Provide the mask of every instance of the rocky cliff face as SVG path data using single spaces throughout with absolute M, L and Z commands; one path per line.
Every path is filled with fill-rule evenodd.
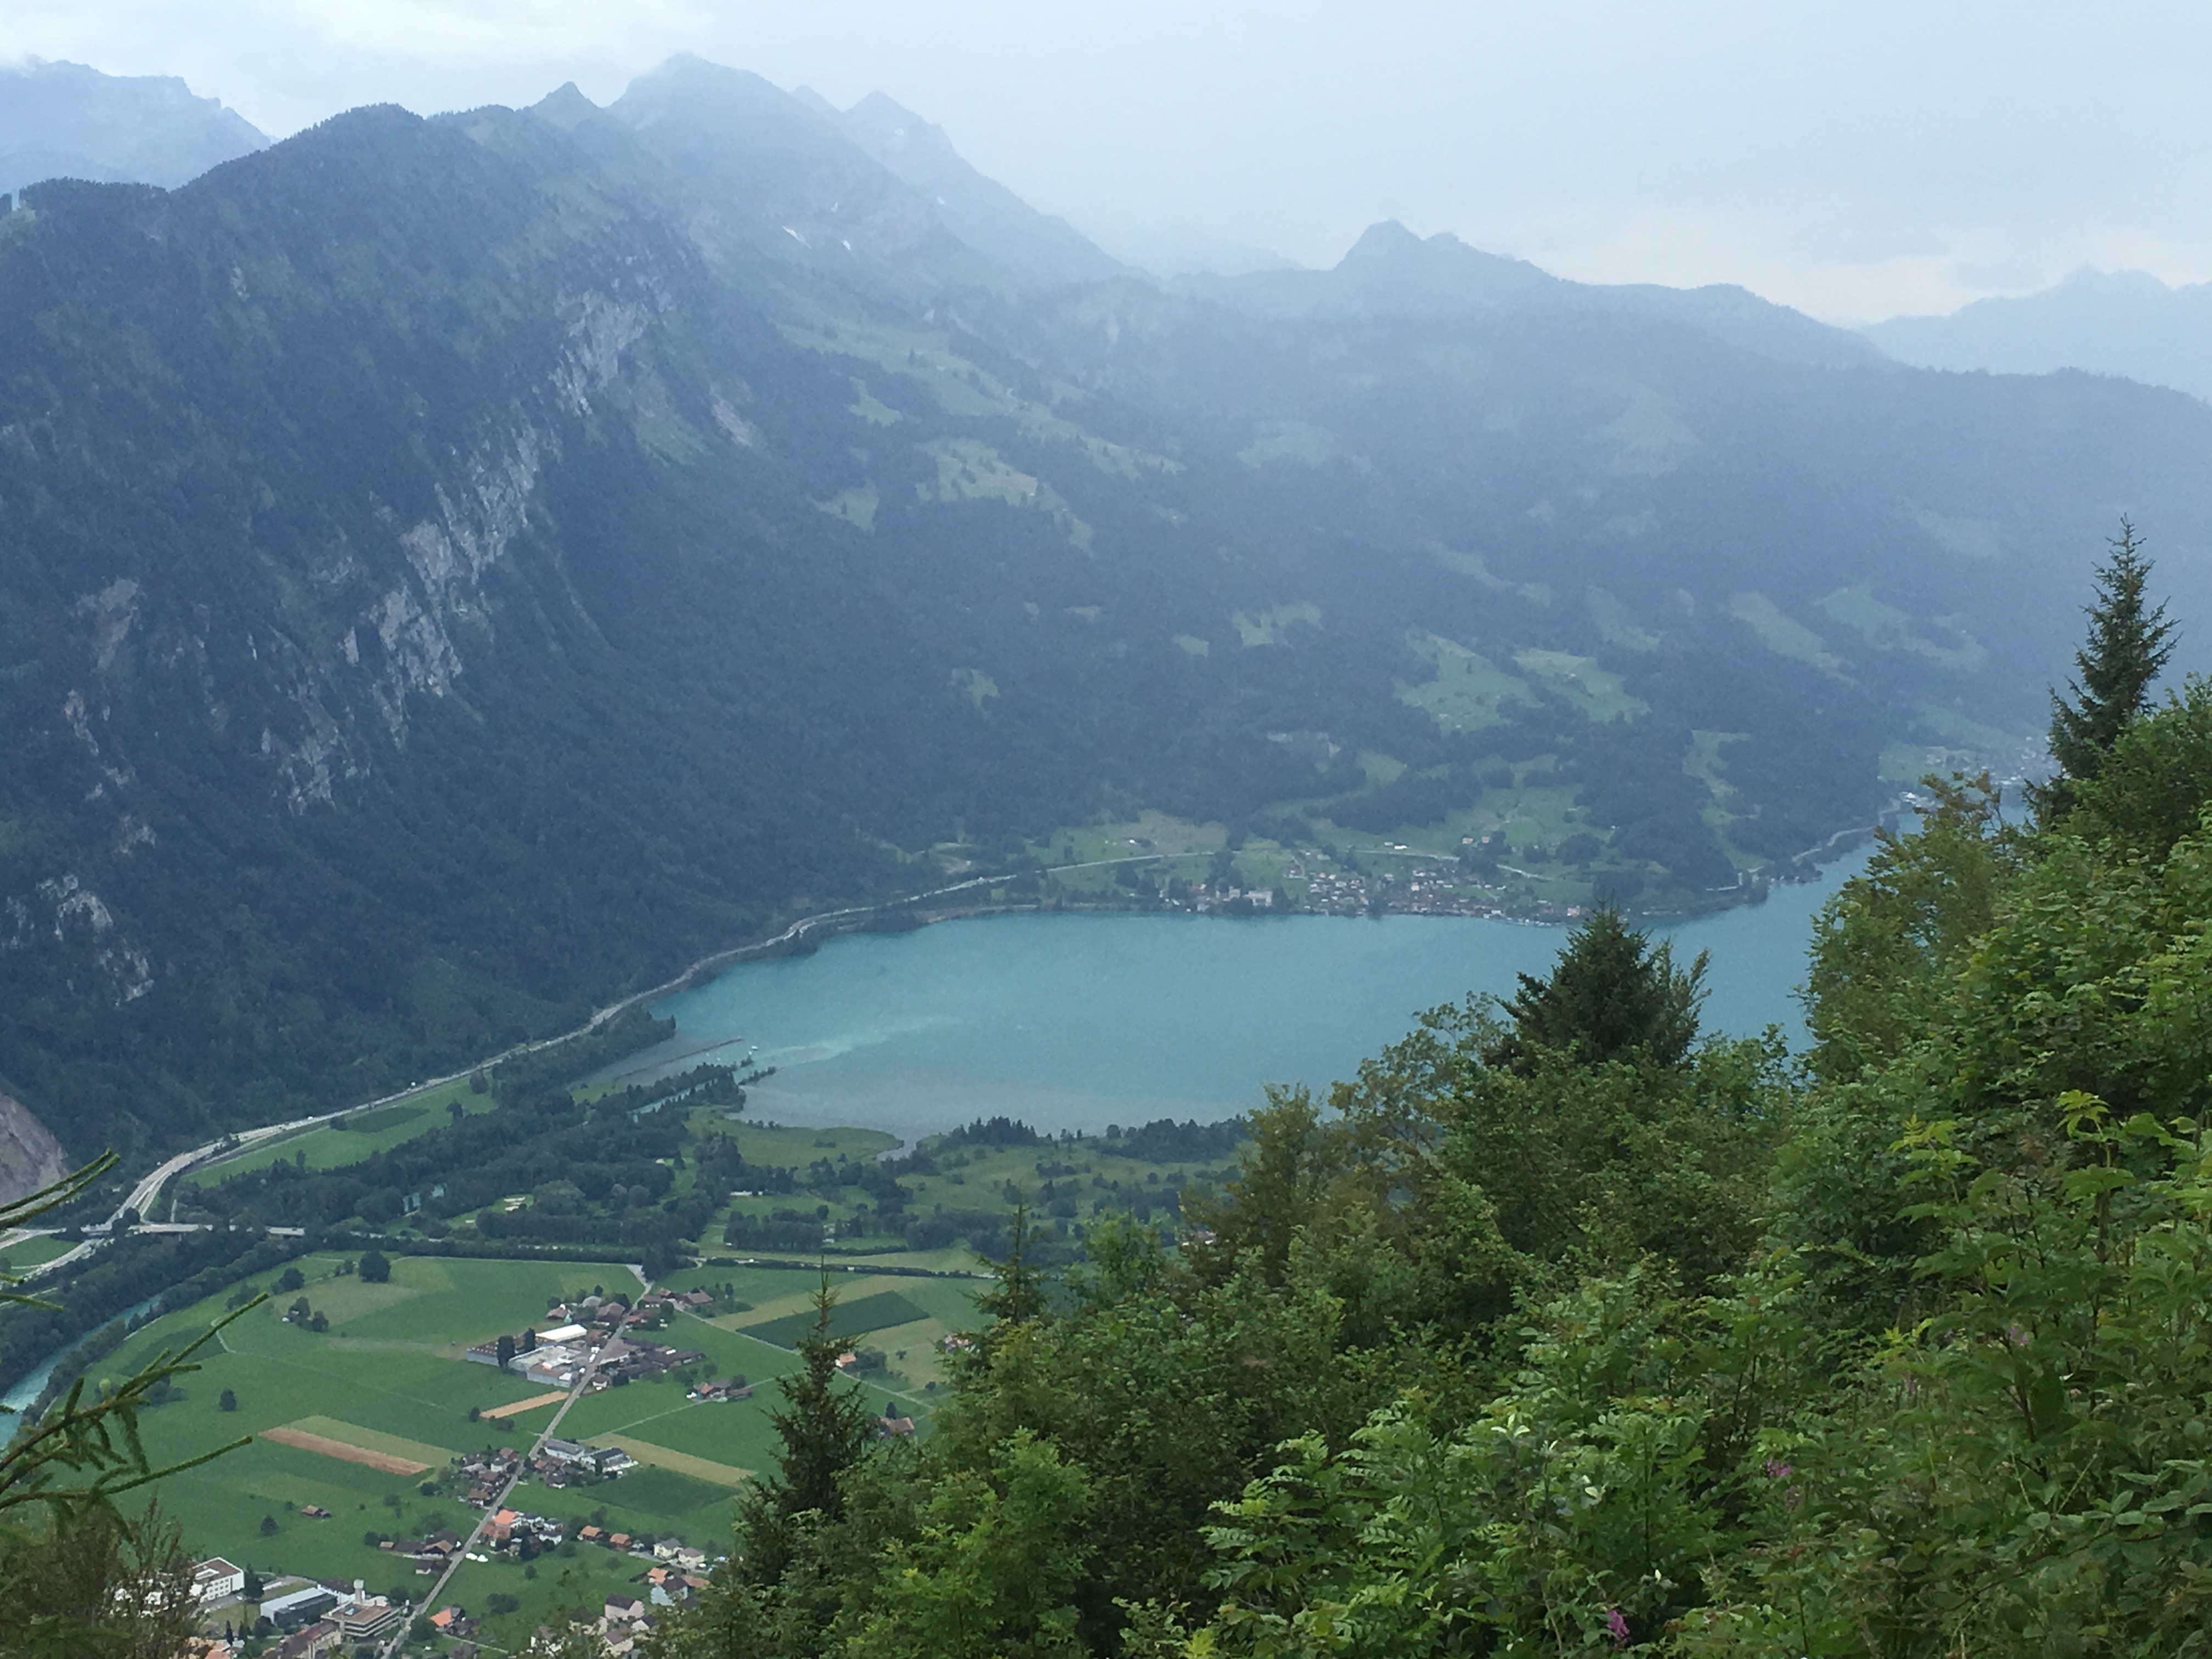
M 13 1097 L 0 1091 L 0 1203 L 11 1202 L 58 1182 L 70 1170 L 71 1164 L 60 1143 L 39 1119 Z

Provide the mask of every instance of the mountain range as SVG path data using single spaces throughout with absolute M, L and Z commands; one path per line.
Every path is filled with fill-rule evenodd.
M 1869 326 L 1861 332 L 1898 361 L 1937 369 L 2035 374 L 2070 368 L 2118 376 L 2212 398 L 2212 283 L 2174 287 L 2141 271 L 2107 272 L 2084 269 L 2037 295 L 1979 300 L 1948 315 L 1901 317 Z
M 218 164 L 265 147 L 270 140 L 243 117 L 214 100 L 194 96 L 182 80 L 169 76 L 110 77 L 83 64 L 33 59 L 18 65 L 0 64 L 0 196 L 44 179 L 64 176 L 92 180 L 179 185 Z
M 372 106 L 223 162 L 179 188 L 61 179 L 28 185 L 0 235 L 0 1081 L 76 1149 L 160 1142 L 367 1096 L 574 1018 L 717 946 L 813 905 L 907 892 L 951 863 L 1013 868 L 1057 828 L 1158 810 L 1299 842 L 1504 807 L 1538 790 L 1570 802 L 1582 847 L 1531 849 L 1650 905 L 1687 904 L 1864 823 L 1927 766 L 2016 760 L 2039 729 L 2104 538 L 2131 511 L 2182 617 L 2212 611 L 2212 410 L 2176 393 L 2101 377 L 1939 375 L 1736 289 L 1600 288 L 1381 224 L 1334 270 L 1150 278 L 975 172 L 930 124 L 878 96 L 844 112 L 743 72 L 678 58 L 602 109 L 568 87 L 534 106 L 434 117 Z

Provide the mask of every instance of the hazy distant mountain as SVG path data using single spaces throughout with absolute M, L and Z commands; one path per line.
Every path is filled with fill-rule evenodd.
M 194 96 L 182 80 L 167 76 L 109 76 L 81 64 L 34 61 L 21 66 L 0 65 L 0 194 L 55 176 L 177 186 L 224 161 L 267 147 L 269 138 L 217 100 Z
M 1121 228 L 1108 233 L 1094 233 L 1094 240 L 1115 256 L 1139 269 L 1162 278 L 1198 274 L 1235 277 L 1255 272 L 1296 270 L 1297 263 L 1272 250 L 1218 236 L 1187 224 L 1159 228 Z
M 1042 286 L 1100 280 L 1123 273 L 1121 264 L 1062 219 L 1038 212 L 1001 184 L 984 176 L 958 155 L 941 129 L 907 110 L 878 91 L 842 112 L 831 112 L 843 131 L 878 162 L 930 201 L 948 228 L 963 241 L 1030 284 Z
M 1190 275 L 1176 281 L 1176 290 L 1217 301 L 1251 315 L 1278 319 L 1378 317 L 1443 319 L 1533 310 L 1630 313 L 1686 324 L 1737 345 L 1786 361 L 1840 366 L 1878 361 L 1880 355 L 1856 337 L 1729 284 L 1680 290 L 1652 285 L 1589 285 L 1559 278 L 1523 260 L 1481 252 L 1446 232 L 1423 240 L 1394 221 L 1370 226 L 1338 265 L 1328 270 L 1263 270 L 1235 276 Z
M 1948 316 L 1901 317 L 1866 327 L 1862 331 L 1899 362 L 1939 369 L 2041 374 L 2068 368 L 2118 375 L 2212 398 L 2212 283 L 2170 288 L 2154 276 L 2136 271 L 2108 273 L 2084 268 L 2048 290 L 2021 298 L 1993 298 L 1974 302 Z
M 830 902 L 914 891 L 946 857 L 1004 867 L 1050 829 L 1153 809 L 1296 841 L 1513 815 L 1522 858 L 1672 905 L 1863 823 L 1929 763 L 2002 763 L 2045 719 L 2094 558 L 2122 506 L 2158 538 L 2160 586 L 2184 619 L 2212 612 L 2212 408 L 2124 380 L 1932 375 L 1738 289 L 1589 289 L 1456 243 L 1380 226 L 1332 271 L 1046 283 L 1037 248 L 1069 246 L 978 184 L 939 204 L 823 110 L 750 75 L 680 58 L 601 110 L 568 88 L 530 111 L 354 111 L 174 190 L 48 180 L 0 222 L 0 1078 L 76 1152 L 356 1099 L 567 1023 L 751 928 Z M 896 152 L 913 177 L 957 178 L 927 136 Z
M 692 191 L 718 216 L 710 237 L 734 234 L 747 244 L 824 271 L 883 275 L 897 267 L 938 276 L 967 252 L 927 200 L 866 153 L 830 116 L 756 75 L 681 54 L 635 80 L 605 114 L 633 134 L 670 169 L 678 185 Z

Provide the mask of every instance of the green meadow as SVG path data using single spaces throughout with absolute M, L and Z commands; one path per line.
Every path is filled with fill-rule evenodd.
M 264 1572 L 365 1579 L 375 1589 L 423 1593 L 412 1566 L 363 1540 L 366 1532 L 409 1537 L 444 1528 L 465 1534 L 477 1514 L 451 1498 L 427 1496 L 419 1488 L 444 1470 L 399 1475 L 261 1437 L 285 1426 L 427 1462 L 496 1443 L 526 1449 L 553 1419 L 547 1406 L 493 1426 L 501 1408 L 545 1391 L 462 1357 L 468 1345 L 544 1322 L 548 1303 L 598 1285 L 635 1295 L 636 1279 L 623 1267 L 398 1256 L 386 1285 L 339 1273 L 342 1257 L 318 1254 L 299 1262 L 307 1284 L 237 1318 L 202 1352 L 202 1366 L 143 1418 L 149 1455 L 167 1464 L 245 1439 L 243 1446 L 157 1484 L 156 1495 L 197 1555 L 221 1554 Z M 738 1481 L 774 1464 L 775 1382 L 799 1363 L 788 1346 L 732 1325 L 762 1321 L 786 1339 L 819 1280 L 811 1270 L 702 1267 L 672 1277 L 674 1288 L 732 1285 L 747 1310 L 710 1320 L 686 1314 L 646 1339 L 708 1356 L 673 1377 L 609 1388 L 576 1401 L 561 1424 L 562 1435 L 625 1445 L 641 1466 L 611 1482 L 559 1491 L 526 1481 L 514 1500 L 523 1508 L 641 1534 L 675 1535 L 712 1553 L 724 1546 Z M 926 1418 L 944 1334 L 973 1320 L 970 1283 L 837 1273 L 835 1286 L 876 1342 L 895 1332 L 911 1345 L 916 1375 L 877 1376 L 861 1385 L 875 1411 Z M 234 1290 L 273 1288 L 265 1274 L 152 1323 L 100 1365 L 97 1376 L 116 1378 L 220 1320 Z M 756 1389 L 750 1401 L 690 1401 L 689 1382 L 707 1376 L 744 1375 Z M 279 1316 L 299 1294 L 331 1322 L 322 1334 L 288 1323 Z M 560 1565 L 612 1586 L 628 1579 L 587 1560 Z M 469 1571 L 523 1584 L 520 1569 L 496 1564 Z M 328 1521 L 306 1516 L 311 1504 L 331 1511 Z M 219 1408 L 227 1389 L 237 1408 Z
M 305 1168 L 324 1170 L 356 1163 L 452 1121 L 449 1108 L 457 1103 L 468 1114 L 490 1110 L 494 1103 L 490 1095 L 474 1093 L 465 1079 L 411 1093 L 386 1105 L 358 1110 L 335 1123 L 252 1146 L 230 1158 L 201 1167 L 185 1178 L 190 1182 L 208 1184 L 278 1162 L 304 1159 Z
M 441 1603 L 463 1606 L 478 1623 L 475 1640 L 485 1648 L 520 1653 L 541 1624 L 560 1630 L 567 1620 L 580 1613 L 597 1619 L 608 1596 L 619 1592 L 647 1600 L 643 1581 L 647 1562 L 592 1545 L 574 1545 L 526 1565 L 501 1558 L 486 1563 L 464 1562 L 448 1584 Z M 493 1614 L 489 1610 L 494 1595 L 513 1597 L 518 1605 L 512 1612 Z
M 443 1525 L 465 1532 L 475 1517 L 459 1504 L 423 1498 L 416 1488 L 428 1476 L 400 1476 L 259 1437 L 263 1431 L 294 1424 L 342 1439 L 344 1426 L 368 1431 L 357 1442 L 373 1447 L 386 1435 L 453 1454 L 495 1443 L 489 1425 L 468 1420 L 472 1407 L 486 1414 L 539 1390 L 460 1357 L 469 1344 L 543 1320 L 548 1299 L 573 1291 L 580 1276 L 633 1281 L 623 1268 L 399 1257 L 386 1285 L 337 1273 L 338 1256 L 303 1258 L 306 1299 L 331 1322 L 325 1334 L 285 1323 L 279 1312 L 295 1298 L 283 1295 L 234 1320 L 201 1354 L 202 1370 L 181 1379 L 170 1400 L 143 1414 L 148 1453 L 161 1463 L 184 1460 L 250 1435 L 246 1446 L 159 1484 L 162 1508 L 184 1523 L 190 1547 L 273 1571 L 365 1579 L 384 1588 L 414 1571 L 362 1541 L 365 1531 L 410 1535 Z M 163 1346 L 179 1345 L 222 1316 L 228 1292 L 155 1322 L 100 1365 L 100 1376 L 125 1376 Z M 500 1442 L 517 1445 L 544 1421 L 532 1413 Z M 310 1520 L 298 1512 L 311 1504 L 332 1511 L 330 1521 Z M 233 1392 L 236 1410 L 220 1410 L 223 1390 Z
M 0 1273 L 12 1271 L 20 1272 L 41 1264 L 67 1252 L 72 1247 L 68 1242 L 52 1234 L 38 1234 L 21 1239 L 0 1250 Z

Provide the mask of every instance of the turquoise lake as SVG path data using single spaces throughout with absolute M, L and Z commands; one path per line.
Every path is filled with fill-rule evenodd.
M 1565 934 L 1561 928 L 1455 917 L 1222 919 L 1180 915 L 1020 914 L 942 922 L 908 934 L 845 934 L 809 956 L 742 963 L 655 1006 L 678 1021 L 677 1036 L 621 1067 L 628 1082 L 708 1060 L 775 1066 L 776 1075 L 750 1091 L 748 1116 L 790 1124 L 879 1127 L 909 1139 L 977 1117 L 1006 1114 L 1042 1130 L 1093 1130 L 1162 1118 L 1216 1120 L 1259 1104 L 1264 1084 L 1307 1083 L 1318 1091 L 1410 1029 L 1416 1012 L 1478 991 L 1509 993 L 1518 972 L 1546 972 Z M 1747 1035 L 1778 1024 L 1796 1045 L 1804 1038 L 1798 1000 L 1811 916 L 1860 860 L 1832 864 L 1818 883 L 1777 886 L 1763 904 L 1654 927 L 1684 957 L 1711 951 L 1707 1028 Z

